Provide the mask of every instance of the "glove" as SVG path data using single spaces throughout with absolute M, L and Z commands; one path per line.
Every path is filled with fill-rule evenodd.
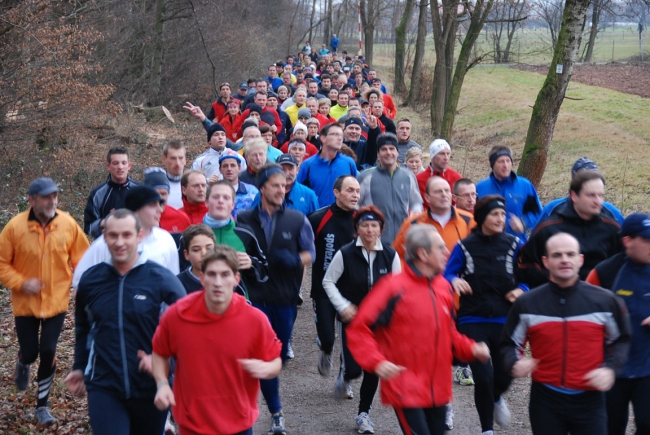
M 279 249 L 274 251 L 272 257 L 275 263 L 288 268 L 297 268 L 302 266 L 302 261 L 298 253 L 294 253 L 286 249 Z

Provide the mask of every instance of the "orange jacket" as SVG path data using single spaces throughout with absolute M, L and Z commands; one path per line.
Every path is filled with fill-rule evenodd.
M 414 223 L 424 224 L 430 224 L 435 227 L 443 239 L 450 253 L 459 240 L 466 238 L 470 234 L 471 230 L 476 224 L 471 214 L 463 210 L 452 207 L 452 215 L 449 221 L 443 229 L 437 221 L 432 219 L 428 209 L 418 214 L 406 218 L 394 240 L 392 246 L 398 253 L 401 259 L 405 258 L 404 244 L 407 232 Z
M 12 218 L 0 234 L 0 282 L 12 291 L 13 316 L 31 316 L 41 318 L 49 318 L 67 311 L 70 297 L 72 270 L 78 263 L 89 245 L 88 241 L 83 231 L 76 222 L 68 213 L 58 210 L 54 218 L 43 228 L 39 221 L 30 217 L 31 209 Z M 24 281 L 30 278 L 38 278 L 44 286 L 37 295 L 28 295 L 21 290 Z

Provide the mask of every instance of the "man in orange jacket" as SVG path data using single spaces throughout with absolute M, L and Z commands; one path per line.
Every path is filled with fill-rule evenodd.
M 31 183 L 28 189 L 28 198 L 30 209 L 19 214 L 9 221 L 0 235 L 0 282 L 12 291 L 12 303 L 19 350 L 14 380 L 18 390 L 27 390 L 30 379 L 30 366 L 40 354 L 40 363 L 37 376 L 38 386 L 37 405 L 35 416 L 39 425 L 49 425 L 56 421 L 49 411 L 48 398 L 56 367 L 55 358 L 56 347 L 68 307 L 73 268 L 77 265 L 89 245 L 84 232 L 70 215 L 57 209 L 59 188 L 50 178 L 39 178 Z

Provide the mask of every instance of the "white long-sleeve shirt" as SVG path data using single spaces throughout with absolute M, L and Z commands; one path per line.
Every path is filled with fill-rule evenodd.
M 179 264 L 178 251 L 175 243 L 171 235 L 166 231 L 158 227 L 153 227 L 149 235 L 146 236 L 138 246 L 138 250 L 145 259 L 155 262 L 166 268 L 176 275 L 179 273 Z M 108 246 L 102 234 L 101 236 L 94 241 L 86 251 L 74 271 L 72 283 L 72 287 L 76 291 L 80 280 L 84 272 L 90 268 L 102 262 L 109 260 L 111 256 Z
M 336 285 L 339 279 L 345 270 L 345 266 L 343 261 L 343 257 L 339 249 L 334 256 L 325 274 L 323 281 L 323 287 L 334 307 L 340 313 L 352 303 L 344 297 L 343 297 Z M 370 252 L 363 248 L 362 249 L 364 257 L 369 264 L 370 278 L 371 283 L 374 284 L 373 269 L 373 264 L 377 255 L 377 251 L 382 251 L 383 247 L 380 239 L 378 239 Z M 398 254 L 396 252 L 392 265 L 392 274 L 401 272 L 401 262 Z M 364 247 L 361 240 L 358 236 L 356 246 Z

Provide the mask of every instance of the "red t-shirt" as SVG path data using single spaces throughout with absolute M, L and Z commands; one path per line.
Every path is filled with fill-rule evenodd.
M 239 364 L 238 359 L 259 359 L 268 362 L 279 357 L 282 346 L 265 315 L 259 310 L 247 304 L 245 298 L 233 293 L 232 301 L 225 313 L 220 316 L 209 312 L 204 301 L 204 290 L 190 294 L 178 301 L 164 313 L 153 339 L 153 352 L 165 358 L 176 357 L 175 379 L 173 388 L 176 405 L 172 409 L 181 433 L 214 433 L 229 434 L 241 432 L 252 427 L 258 417 L 257 397 L 260 387 L 259 380 L 250 376 Z
M 160 227 L 170 233 L 181 233 L 190 226 L 190 220 L 188 216 L 183 212 L 172 207 L 167 205 L 160 218 Z

